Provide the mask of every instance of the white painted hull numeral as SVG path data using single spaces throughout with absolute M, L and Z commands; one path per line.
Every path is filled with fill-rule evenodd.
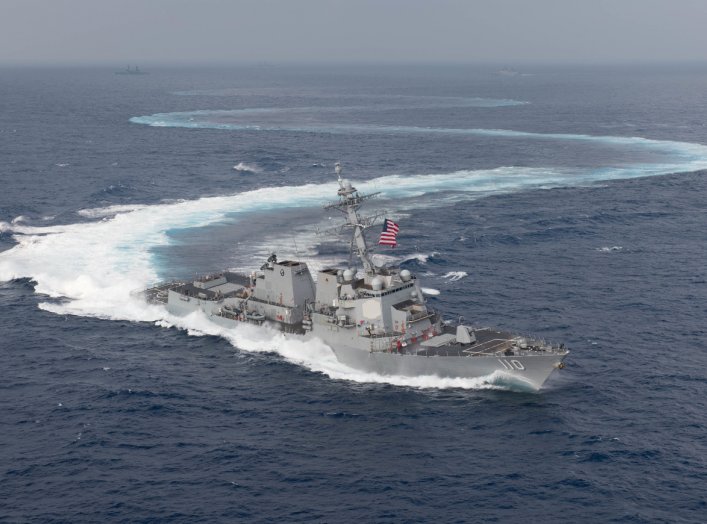
M 524 365 L 519 361 L 514 359 L 509 361 L 505 359 L 497 359 L 503 365 L 504 369 L 514 371 L 516 370 L 521 371 L 525 370 Z

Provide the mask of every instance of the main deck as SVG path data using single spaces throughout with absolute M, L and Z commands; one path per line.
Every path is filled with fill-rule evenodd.
M 212 301 L 239 295 L 237 294 L 250 285 L 250 278 L 246 275 L 228 271 L 212 275 L 202 277 L 192 282 L 182 281 L 175 281 L 159 284 L 144 291 L 147 302 L 166 304 L 168 299 L 168 294 L 169 290 L 173 290 L 184 296 L 200 298 L 206 300 Z M 200 283 L 207 283 L 212 283 L 219 282 L 218 284 L 206 286 L 201 286 Z
M 518 356 L 554 353 L 560 354 L 565 353 L 564 347 L 550 344 L 537 340 L 530 340 L 513 333 L 501 331 L 489 328 L 479 328 L 473 329 L 474 340 L 470 343 L 463 344 L 456 341 L 454 329 L 450 326 L 445 328 L 442 334 L 421 342 L 419 348 L 413 352 L 418 356 L 445 356 L 454 357 L 477 356 Z

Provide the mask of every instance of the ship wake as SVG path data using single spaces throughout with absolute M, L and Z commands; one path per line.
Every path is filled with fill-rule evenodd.
M 38 307 L 55 313 L 134 321 L 163 323 L 200 333 L 213 333 L 215 326 L 205 326 L 205 319 L 180 319 L 170 317 L 163 307 L 145 304 L 135 293 L 164 278 L 155 250 L 173 243 L 172 230 L 199 228 L 220 223 L 245 223 L 255 213 L 296 208 L 317 208 L 336 191 L 336 183 L 281 187 L 267 187 L 232 195 L 150 205 L 130 205 L 78 211 L 81 221 L 73 224 L 37 226 L 20 219 L 7 223 L 0 223 L 0 233 L 12 235 L 16 245 L 0 254 L 0 282 L 28 278 L 34 281 L 36 292 L 46 296 Z M 567 187 L 598 180 L 644 176 L 648 172 L 642 168 L 586 171 L 580 178 L 573 172 L 548 169 L 507 167 L 488 170 L 458 171 L 454 173 L 410 176 L 394 175 L 371 180 L 358 186 L 365 191 L 383 190 L 383 197 L 395 203 L 396 209 L 415 208 L 429 203 L 439 206 L 444 196 L 473 199 L 490 193 L 517 191 L 534 187 L 559 186 Z M 388 383 L 413 387 L 508 388 L 501 377 L 466 380 L 419 377 L 412 378 L 381 376 L 348 369 L 337 361 L 331 350 L 322 343 L 291 340 L 270 332 L 259 333 L 245 328 L 231 333 L 218 333 L 245 351 L 274 351 L 284 358 L 336 379 Z M 686 168 L 707 167 L 707 147 L 687 144 L 674 161 Z M 651 174 L 665 173 L 664 166 L 653 166 Z

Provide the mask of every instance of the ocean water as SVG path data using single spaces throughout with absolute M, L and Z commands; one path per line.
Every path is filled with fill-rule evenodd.
M 539 68 L 514 77 L 496 75 L 491 67 L 358 67 L 156 69 L 146 76 L 117 76 L 109 69 L 0 69 L 0 354 L 4 378 L 0 384 L 0 521 L 15 522 L 703 522 L 707 513 L 707 205 L 707 68 Z M 326 344 L 294 341 L 264 329 L 217 330 L 202 318 L 175 318 L 132 295 L 151 283 L 226 268 L 254 270 L 271 251 L 320 267 L 348 260 L 346 250 L 331 237 L 316 233 L 336 224 L 337 217 L 321 209 L 336 188 L 332 165 L 338 160 L 360 190 L 381 192 L 369 210 L 384 211 L 401 225 L 400 247 L 378 251 L 379 259 L 405 266 L 423 278 L 430 304 L 452 318 L 534 334 L 570 346 L 567 368 L 554 374 L 544 389 L 533 394 L 498 376 L 477 380 L 389 377 L 362 373 L 339 364 Z

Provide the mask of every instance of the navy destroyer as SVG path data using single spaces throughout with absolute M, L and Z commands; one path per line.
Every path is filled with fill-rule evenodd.
M 349 267 L 320 269 L 315 281 L 306 263 L 294 260 L 279 260 L 275 254 L 271 255 L 258 271 L 248 274 L 227 271 L 203 276 L 193 281 L 170 282 L 146 290 L 147 301 L 164 304 L 169 312 L 181 316 L 200 311 L 216 324 L 232 329 L 243 323 L 268 324 L 294 337 L 319 338 L 331 348 L 339 361 L 352 368 L 384 375 L 431 376 L 454 378 L 488 377 L 500 373 L 522 382 L 532 389 L 540 389 L 553 371 L 564 367 L 563 361 L 569 352 L 564 346 L 491 328 L 447 321 L 428 305 L 417 277 L 405 268 L 374 265 L 365 232 L 383 217 L 379 215 L 366 217 L 359 214 L 360 207 L 375 194 L 364 195 L 341 176 L 341 165 L 335 164 L 339 187 L 337 200 L 325 208 L 339 210 L 344 216 L 343 229 L 351 232 L 351 254 L 363 265 L 360 271 Z M 386 218 L 379 243 L 393 245 L 398 231 L 398 225 Z
M 142 70 L 140 70 L 138 66 L 135 66 L 132 70 L 130 66 L 127 66 L 127 68 L 123 70 L 117 71 L 113 74 L 120 75 L 147 75 L 150 73 Z

